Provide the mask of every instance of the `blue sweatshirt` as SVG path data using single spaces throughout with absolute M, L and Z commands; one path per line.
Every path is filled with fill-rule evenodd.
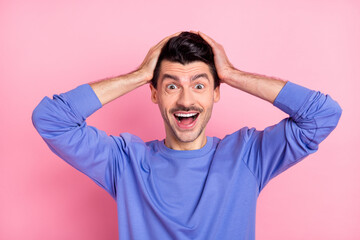
M 89 85 L 82 85 L 64 94 L 54 95 L 53 99 L 45 97 L 33 112 L 33 124 L 52 151 L 71 165 L 88 176 L 107 191 L 117 201 L 119 236 L 120 240 L 133 239 L 137 240 L 196 239 L 212 240 L 255 239 L 255 226 L 256 204 L 259 193 L 270 180 L 311 153 L 316 151 L 320 142 L 325 139 L 337 124 L 342 111 L 339 105 L 328 96 L 288 82 L 281 91 L 274 102 L 275 106 L 287 113 L 290 117 L 261 131 L 245 127 L 221 139 L 214 137 L 207 137 L 207 144 L 201 150 L 181 151 L 167 148 L 162 141 L 143 142 L 140 138 L 126 132 L 118 136 L 109 136 L 104 132 L 86 124 L 85 119 L 101 107 L 101 103 Z

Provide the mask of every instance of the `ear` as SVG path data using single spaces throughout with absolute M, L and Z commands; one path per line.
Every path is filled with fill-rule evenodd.
M 215 103 L 219 101 L 220 99 L 220 85 L 218 86 L 214 89 L 214 101 Z
M 151 99 L 153 103 L 157 104 L 158 102 L 157 94 L 157 90 L 150 82 L 149 86 L 150 84 L 151 94 Z

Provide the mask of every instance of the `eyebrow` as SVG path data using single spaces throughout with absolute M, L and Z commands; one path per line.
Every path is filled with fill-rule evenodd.
M 167 78 L 172 79 L 176 81 L 179 81 L 179 78 L 177 76 L 169 74 L 165 74 L 163 75 L 161 80 L 163 80 Z
M 208 80 L 209 81 L 210 81 L 208 75 L 205 73 L 200 73 L 202 74 L 197 74 L 191 77 L 190 81 L 193 81 L 199 78 L 204 78 Z M 180 81 L 178 77 L 174 75 L 169 74 L 165 74 L 163 75 L 161 80 L 163 80 L 167 78 L 177 81 Z
M 202 74 L 197 74 L 193 76 L 192 75 L 191 81 L 193 81 L 199 78 L 204 78 L 208 80 L 209 81 L 210 81 L 208 75 L 205 73 L 200 73 Z

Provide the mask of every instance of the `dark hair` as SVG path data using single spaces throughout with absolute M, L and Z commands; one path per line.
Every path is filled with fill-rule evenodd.
M 214 55 L 211 47 L 202 37 L 197 34 L 189 32 L 182 32 L 180 35 L 170 38 L 166 44 L 163 47 L 159 56 L 153 75 L 153 80 L 152 78 L 151 83 L 156 89 L 160 70 L 160 65 L 163 60 L 167 60 L 173 62 L 177 62 L 185 65 L 186 64 L 196 61 L 201 61 L 207 64 L 211 71 L 212 75 L 214 79 L 214 88 L 220 85 L 220 81 L 216 69 L 214 62 Z

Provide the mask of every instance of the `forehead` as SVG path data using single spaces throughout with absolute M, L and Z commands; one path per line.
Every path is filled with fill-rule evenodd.
M 160 80 L 162 75 L 167 74 L 174 75 L 180 78 L 189 78 L 197 74 L 199 74 L 206 73 L 211 81 L 212 82 L 214 81 L 209 67 L 206 63 L 199 61 L 195 61 L 184 65 L 180 63 L 176 62 L 171 62 L 167 60 L 163 60 L 161 63 L 160 68 Z

